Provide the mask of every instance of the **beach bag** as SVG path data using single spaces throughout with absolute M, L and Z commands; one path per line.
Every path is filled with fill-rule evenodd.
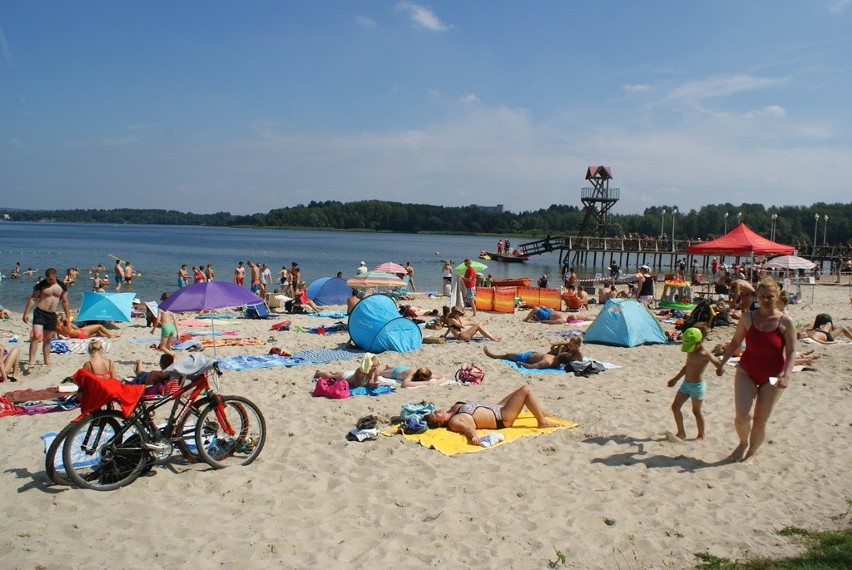
M 406 419 L 402 427 L 403 434 L 420 434 L 425 432 L 428 430 L 428 426 L 421 415 L 417 414 L 413 414 Z
M 455 377 L 457 380 L 466 384 L 480 384 L 484 379 L 484 371 L 479 367 L 473 364 L 465 364 L 456 372 Z
M 341 379 L 318 378 L 312 395 L 316 397 L 324 397 L 332 399 L 344 399 L 350 397 L 350 390 L 348 381 Z
M 399 418 L 404 421 L 410 417 L 415 415 L 421 417 L 436 410 L 435 404 L 423 401 L 425 402 L 409 403 L 402 405 Z
M 577 376 L 587 377 L 604 371 L 605 367 L 601 362 L 593 361 L 575 361 L 571 362 L 565 366 L 565 372 L 573 372 Z
M 711 329 L 714 325 L 714 321 L 715 311 L 708 301 L 702 299 L 697 302 L 695 306 L 688 316 L 685 317 L 683 323 L 675 327 L 678 329 L 683 331 L 694 326 L 699 323 L 707 323 Z

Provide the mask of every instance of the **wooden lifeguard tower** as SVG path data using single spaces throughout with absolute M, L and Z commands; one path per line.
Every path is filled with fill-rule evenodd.
M 581 189 L 581 200 L 585 207 L 585 214 L 578 233 L 578 237 L 592 237 L 607 238 L 607 222 L 608 214 L 620 197 L 620 188 L 609 188 L 609 182 L 612 178 L 611 168 L 607 166 L 588 166 L 585 179 L 593 185 Z

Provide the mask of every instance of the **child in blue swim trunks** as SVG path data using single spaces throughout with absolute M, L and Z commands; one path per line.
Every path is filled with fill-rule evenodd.
M 704 426 L 704 421 L 701 409 L 706 390 L 706 384 L 702 377 L 704 371 L 710 361 L 718 367 L 718 361 L 702 342 L 708 329 L 702 325 L 686 329 L 682 336 L 682 351 L 687 353 L 686 362 L 677 375 L 668 381 L 667 386 L 673 388 L 680 378 L 684 376 L 684 381 L 676 394 L 671 407 L 677 427 L 676 437 L 682 440 L 686 438 L 683 416 L 680 410 L 688 398 L 692 400 L 692 410 L 695 417 L 698 431 L 697 440 L 704 440 L 705 435 Z

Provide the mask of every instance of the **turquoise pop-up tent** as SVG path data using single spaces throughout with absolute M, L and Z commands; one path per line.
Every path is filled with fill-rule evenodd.
M 347 298 L 351 295 L 352 288 L 348 285 L 344 279 L 335 277 L 333 278 L 323 277 L 312 282 L 307 288 L 306 293 L 308 297 L 318 306 L 334 305 L 345 305 Z
M 422 334 L 419 327 L 411 320 L 401 316 L 395 302 L 386 295 L 375 294 L 366 297 L 356 304 L 349 317 L 347 328 L 353 343 L 360 348 L 369 352 L 378 353 L 390 350 L 402 353 L 419 349 L 422 344 Z
M 589 326 L 583 338 L 584 342 L 627 347 L 631 347 L 643 344 L 665 344 L 669 342 L 659 323 L 648 311 L 643 305 L 632 299 L 617 298 L 608 300 L 604 305 L 595 321 Z

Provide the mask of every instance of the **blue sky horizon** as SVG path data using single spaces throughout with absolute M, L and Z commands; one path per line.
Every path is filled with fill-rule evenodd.
M 195 212 L 247 214 L 313 201 L 373 199 L 454 206 L 502 204 L 513 213 L 556 204 L 578 205 L 588 165 L 609 165 L 622 196 L 613 213 L 639 213 L 651 206 L 675 206 L 684 211 L 715 203 L 763 203 L 768 206 L 849 203 L 852 160 L 849 94 L 852 90 L 852 0 L 721 2 L 487 2 L 341 1 L 236 3 L 217 1 L 121 3 L 103 1 L 44 3 L 12 0 L 0 6 L 0 184 L 3 206 L 30 209 L 110 208 L 161 208 Z

